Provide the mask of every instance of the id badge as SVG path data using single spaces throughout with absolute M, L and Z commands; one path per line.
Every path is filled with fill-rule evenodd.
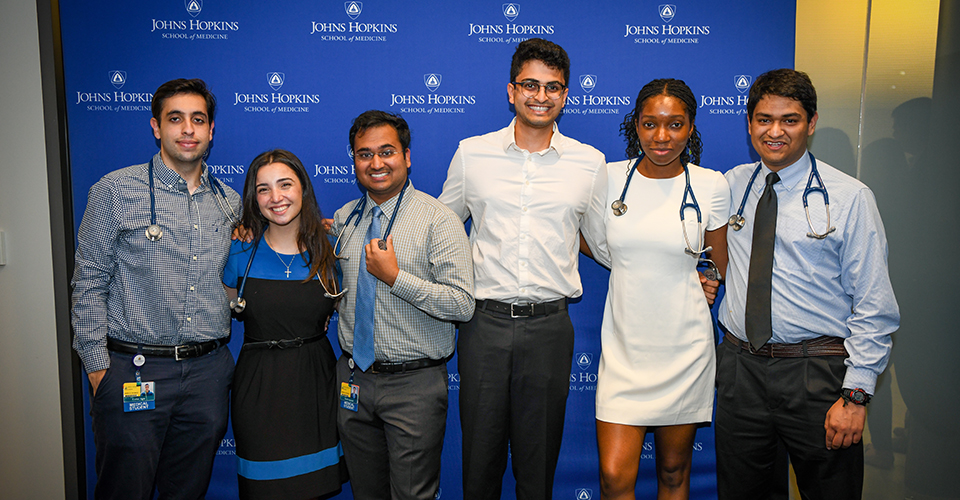
M 124 412 L 130 412 L 151 410 L 155 409 L 155 394 L 154 392 L 155 386 L 154 382 L 129 382 L 123 384 L 123 398 Z
M 340 407 L 349 411 L 358 412 L 359 385 L 353 384 L 346 382 L 341 382 L 340 403 Z

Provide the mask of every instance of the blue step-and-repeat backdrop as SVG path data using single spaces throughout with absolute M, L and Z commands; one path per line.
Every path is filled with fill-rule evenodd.
M 511 56 L 520 40 L 541 36 L 562 45 L 571 57 L 570 89 L 565 112 L 558 121 L 562 133 L 599 148 L 611 162 L 624 159 L 624 142 L 618 131 L 641 86 L 654 78 L 673 77 L 685 80 L 698 97 L 697 123 L 704 141 L 703 166 L 722 171 L 754 159 L 746 131 L 746 91 L 754 77 L 769 69 L 793 66 L 796 7 L 794 1 L 742 0 L 737 2 L 604 0 L 505 3 L 501 0 L 333 1 L 170 0 L 96 3 L 60 0 L 60 7 L 75 221 L 79 225 L 89 187 L 106 172 L 145 161 L 159 149 L 149 127 L 151 93 L 163 82 L 180 77 L 205 79 L 217 96 L 216 133 L 208 163 L 219 178 L 241 192 L 248 163 L 260 152 L 277 147 L 291 150 L 303 160 L 313 178 L 322 211 L 328 216 L 358 195 L 347 141 L 351 119 L 368 108 L 402 114 L 413 129 L 411 178 L 418 189 L 439 196 L 449 162 L 461 139 L 505 127 L 514 116 L 506 94 Z M 564 500 L 600 498 L 594 414 L 601 321 L 608 274 L 591 260 L 581 258 L 584 296 L 570 308 L 577 333 L 564 439 L 553 497 Z M 457 358 L 449 363 L 450 408 L 443 456 L 440 498 L 461 498 Z M 713 428 L 700 429 L 694 447 L 692 498 L 716 498 Z M 234 436 L 229 431 L 220 448 L 208 499 L 237 497 Z M 656 495 L 652 438 L 650 434 L 641 461 L 637 491 L 643 498 Z M 87 423 L 88 491 L 94 486 L 92 437 Z M 514 482 L 508 467 L 503 496 L 514 499 Z M 231 350 L 238 354 L 243 335 L 234 335 Z M 340 498 L 352 498 L 346 485 Z

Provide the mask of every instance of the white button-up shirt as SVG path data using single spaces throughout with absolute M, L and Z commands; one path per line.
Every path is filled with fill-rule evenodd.
M 452 160 L 440 199 L 464 220 L 471 219 L 470 239 L 475 269 L 475 295 L 478 300 L 489 299 L 505 302 L 534 303 L 581 296 L 582 288 L 578 269 L 579 231 L 603 224 L 585 224 L 588 219 L 595 217 L 602 221 L 607 181 L 604 155 L 596 149 L 560 134 L 556 125 L 548 149 L 531 153 L 517 146 L 514 133 L 515 121 L 501 130 L 463 140 Z M 591 235 L 585 235 L 588 241 L 596 241 Z

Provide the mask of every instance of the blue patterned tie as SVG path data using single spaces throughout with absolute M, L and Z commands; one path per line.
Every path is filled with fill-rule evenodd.
M 373 363 L 375 359 L 374 338 L 375 311 L 377 278 L 367 271 L 365 256 L 365 251 L 361 247 L 361 258 L 358 273 L 354 333 L 353 358 L 356 364 L 362 371 L 366 371 Z M 373 206 L 372 211 L 372 220 L 366 234 L 365 244 L 381 237 L 380 218 L 382 211 L 379 206 Z

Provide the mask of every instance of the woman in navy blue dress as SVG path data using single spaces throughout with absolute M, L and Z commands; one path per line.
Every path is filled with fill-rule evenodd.
M 301 499 L 323 497 L 337 492 L 347 477 L 336 427 L 335 357 L 325 327 L 335 307 L 337 293 L 333 254 L 310 180 L 299 158 L 285 150 L 272 150 L 255 157 L 249 168 L 243 192 L 243 212 L 240 224 L 252 238 L 251 242 L 234 241 L 223 278 L 233 304 L 242 303 L 236 318 L 244 323 L 244 343 L 237 360 L 232 396 L 232 422 L 237 449 L 240 499 Z

